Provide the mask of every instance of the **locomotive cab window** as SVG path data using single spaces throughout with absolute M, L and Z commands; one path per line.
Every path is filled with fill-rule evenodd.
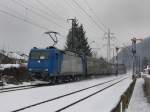
M 30 57 L 32 59 L 42 59 L 40 60 L 44 59 L 42 60 L 47 59 L 48 59 L 49 55 L 49 52 L 47 51 L 32 51 Z

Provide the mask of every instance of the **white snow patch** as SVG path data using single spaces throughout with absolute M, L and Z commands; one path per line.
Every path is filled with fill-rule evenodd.
M 0 54 L 1 53 L 4 55 L 9 57 L 10 58 L 15 59 L 19 59 L 26 60 L 27 62 L 28 56 L 24 54 L 20 54 L 15 52 L 9 52 L 4 50 L 0 50 Z
M 24 59 L 24 57 L 23 57 L 18 54 L 14 52 L 10 52 L 6 55 L 10 58 L 17 59 Z
M 22 67 L 26 67 L 27 65 L 27 63 L 24 63 L 20 64 L 0 64 L 0 70 L 4 70 L 6 68 L 10 68 L 14 67 L 17 68 Z
M 105 90 L 102 92 L 84 101 L 77 104 L 76 105 L 69 108 L 63 111 L 64 112 L 109 112 L 117 105 L 119 100 L 120 100 L 121 95 L 124 93 L 131 83 L 132 82 L 131 78 L 126 80 L 125 80 L 114 86 L 106 90 Z
M 27 86 L 32 84 L 29 82 L 22 82 L 22 84 L 15 85 L 13 84 L 9 84 L 5 83 L 4 86 L 0 87 L 4 89 L 5 88 L 16 87 L 23 86 Z
M 7 68 L 16 67 L 16 68 L 20 67 L 20 64 L 0 64 L 0 68 L 4 69 Z

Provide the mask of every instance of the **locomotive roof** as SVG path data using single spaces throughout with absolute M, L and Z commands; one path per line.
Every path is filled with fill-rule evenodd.
M 68 50 L 61 50 L 53 46 L 50 46 L 46 48 L 39 48 L 35 47 L 31 50 L 44 50 L 55 49 L 66 54 L 73 56 L 82 56 L 82 54 L 78 54 L 70 51 Z M 91 58 L 93 57 L 86 56 L 86 57 Z

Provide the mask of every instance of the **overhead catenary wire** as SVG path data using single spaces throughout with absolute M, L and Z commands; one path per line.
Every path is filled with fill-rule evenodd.
M 0 7 L 1 7 L 7 10 L 7 9 L 13 13 L 16 13 L 14 14 L 22 17 L 25 19 L 25 18 L 28 19 L 32 19 L 28 17 L 22 14 L 21 14 L 17 11 L 5 5 L 1 4 L 0 3 Z
M 2 11 L 2 13 L 5 12 L 5 14 L 9 15 L 10 16 L 12 17 L 13 16 L 13 17 L 27 23 L 27 20 L 29 24 L 33 25 L 39 28 L 40 28 L 45 30 L 49 30 L 49 28 L 36 23 L 36 22 L 32 22 L 33 19 L 29 17 L 26 17 L 26 16 L 19 13 L 19 12 L 5 5 L 2 4 L 0 4 L 0 7 L 4 8 L 5 10 Z M 59 34 L 59 36 L 66 38 L 66 36 L 64 34 Z M 4 11 L 8 9 L 10 11 L 12 12 Z M 6 12 L 7 12 L 7 13 Z M 14 14 L 15 13 L 15 14 Z M 17 17 L 17 18 L 16 18 Z M 32 23 L 32 24 L 31 24 Z
M 72 12 L 78 14 L 76 16 L 79 15 L 79 16 L 82 16 L 84 14 L 84 12 L 80 11 L 80 13 L 77 12 L 77 10 L 78 8 L 76 8 L 77 7 L 76 4 L 73 3 L 71 3 L 71 1 L 68 1 L 68 0 L 64 0 L 65 3 L 66 3 L 66 5 L 72 10 Z M 100 35 L 98 34 L 99 33 L 99 29 L 97 29 L 97 27 L 96 27 L 95 26 L 93 27 L 93 25 L 90 25 L 90 23 L 89 22 L 91 22 L 93 24 L 93 22 L 91 22 L 91 19 L 89 18 L 88 19 L 84 19 L 84 21 L 86 21 L 85 23 L 87 24 L 87 26 L 89 26 L 88 28 L 90 30 L 90 32 L 94 32 L 92 34 L 94 34 L 95 36 Z M 82 14 L 80 14 L 81 12 Z M 94 24 L 95 25 L 95 23 Z M 75 9 L 76 9 L 76 10 Z M 80 10 L 80 9 L 79 10 Z M 79 14 L 80 14 L 80 15 Z M 89 25 L 90 25 L 90 26 Z
M 87 11 L 83 8 L 82 7 L 79 3 L 74 0 L 71 0 L 85 13 L 91 20 L 99 29 L 105 33 L 106 32 L 108 32 L 104 30 L 95 20 L 91 15 L 89 15 Z
M 0 12 L 4 14 L 8 15 L 19 20 L 23 21 L 27 23 L 32 24 L 32 25 L 45 30 L 49 30 L 50 29 L 46 27 L 38 24 L 34 22 L 32 22 L 21 17 L 11 13 L 4 10 L 0 9 Z
M 109 29 L 101 20 L 96 14 L 92 7 L 90 5 L 87 0 L 84 0 L 84 1 L 89 9 L 92 13 L 97 19 L 102 26 L 107 30 Z
M 63 21 L 65 21 L 65 19 L 64 19 L 51 9 L 49 8 L 51 7 L 49 7 L 41 1 L 40 0 L 36 0 L 36 2 L 44 8 L 46 9 L 54 15 L 56 16 L 56 19 L 58 19 L 58 18 Z
M 43 18 L 48 21 L 53 21 L 51 20 L 45 16 L 42 16 L 44 15 L 36 11 L 39 10 L 38 8 L 30 4 L 29 4 L 22 0 L 21 1 L 13 0 L 11 1 L 17 2 L 17 4 L 24 8 L 27 9 L 34 14 L 39 16 Z M 66 28 L 61 25 L 61 27 L 59 24 L 55 22 L 54 24 L 58 24 L 57 27 L 58 25 L 63 29 L 64 29 Z M 40 11 L 42 11 L 41 9 Z M 18 3 L 19 3 L 20 4 L 18 4 Z M 33 9 L 34 9 L 34 10 L 33 11 Z M 68 29 L 67 28 L 67 30 L 68 30 Z
M 22 1 L 19 1 L 21 2 L 14 0 L 12 0 L 13 2 L 24 8 L 26 8 L 31 12 L 36 15 L 46 20 L 47 21 L 52 23 L 58 26 L 59 28 L 66 29 L 65 27 L 57 23 L 51 19 L 47 17 L 35 10 L 32 10 L 32 9 L 24 5 L 24 4 L 28 5 L 30 5 Z M 32 7 L 34 9 L 35 7 L 34 8 L 31 4 L 30 7 Z
M 46 27 L 31 21 L 25 19 L 11 13 L 4 10 L 0 9 L 0 13 L 2 13 L 14 18 L 24 22 L 32 25 L 38 28 L 42 29 L 46 31 L 49 31 L 49 28 Z M 66 38 L 66 36 L 60 33 L 59 34 L 60 37 Z

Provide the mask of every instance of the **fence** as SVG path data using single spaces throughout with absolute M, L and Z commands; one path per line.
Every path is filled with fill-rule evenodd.
M 131 98 L 134 88 L 136 80 L 135 78 L 128 88 L 121 97 L 120 100 L 114 109 L 113 108 L 111 112 L 124 112 L 126 108 L 127 108 Z
M 150 103 L 150 75 L 146 75 L 143 77 L 145 81 L 144 86 L 144 90 L 149 103 Z

